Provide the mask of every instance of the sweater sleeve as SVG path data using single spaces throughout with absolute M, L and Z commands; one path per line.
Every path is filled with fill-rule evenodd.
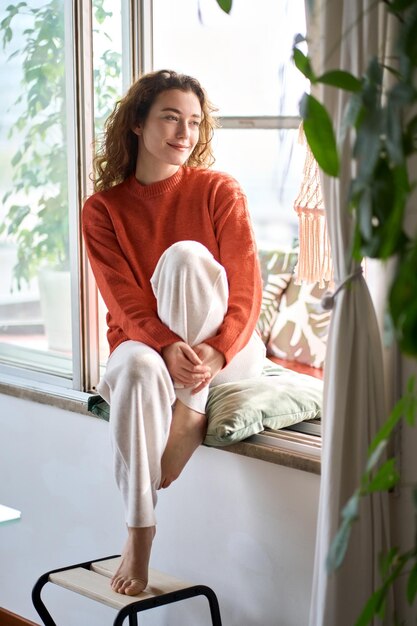
M 219 194 L 219 200 L 214 212 L 214 225 L 220 253 L 220 262 L 226 270 L 229 286 L 229 295 L 228 310 L 216 336 L 205 341 L 225 355 L 226 365 L 248 342 L 252 335 L 259 317 L 262 297 L 262 281 L 256 244 L 245 196 L 234 180 L 234 185 L 225 192 Z
M 85 203 L 82 213 L 82 222 L 83 234 L 89 260 L 100 292 L 110 314 L 110 332 L 113 327 L 121 329 L 127 339 L 143 342 L 159 352 L 165 346 L 180 340 L 178 336 L 162 323 L 157 314 L 155 299 L 143 289 L 121 249 L 110 217 L 103 201 L 95 195 L 90 197 Z

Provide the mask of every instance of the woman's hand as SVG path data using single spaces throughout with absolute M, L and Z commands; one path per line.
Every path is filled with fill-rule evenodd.
M 201 359 L 197 354 L 195 350 L 190 347 L 186 342 L 178 341 L 162 349 L 162 355 L 171 377 L 175 383 L 179 383 L 185 387 L 192 387 L 203 384 L 202 388 L 210 381 L 211 374 L 209 365 L 203 363 Z
M 202 343 L 194 346 L 194 352 L 204 365 L 208 367 L 210 371 L 210 376 L 204 380 L 193 390 L 193 394 L 197 393 L 210 383 L 210 382 L 224 366 L 225 358 L 223 354 L 211 346 L 205 343 Z

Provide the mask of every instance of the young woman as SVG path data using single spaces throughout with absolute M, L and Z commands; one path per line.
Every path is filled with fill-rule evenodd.
M 134 596 L 146 588 L 151 547 L 155 532 L 156 490 L 167 487 L 176 479 L 195 450 L 204 439 L 206 427 L 205 407 L 209 386 L 259 375 L 263 367 L 265 349 L 255 329 L 260 309 L 262 288 L 256 249 L 245 196 L 237 182 L 228 175 L 207 169 L 213 163 L 211 141 L 215 123 L 212 116 L 213 109 L 198 81 L 191 77 L 164 70 L 142 76 L 116 106 L 106 125 L 103 143 L 95 160 L 95 193 L 86 201 L 83 211 L 83 231 L 89 258 L 100 291 L 108 309 L 107 321 L 110 357 L 98 390 L 110 405 L 110 424 L 116 480 L 124 500 L 128 535 L 120 566 L 111 583 L 113 590 Z

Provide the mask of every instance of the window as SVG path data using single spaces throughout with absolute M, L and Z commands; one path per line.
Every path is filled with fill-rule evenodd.
M 268 0 L 260 4 L 235 0 L 231 16 L 223 13 L 214 0 L 31 0 L 25 3 L 9 3 L 1 22 L 0 71 L 4 88 L 0 104 L 0 255 L 0 374 L 45 382 L 80 391 L 93 390 L 107 355 L 104 311 L 83 253 L 79 217 L 82 200 L 91 190 L 90 172 L 93 138 L 101 133 L 104 121 L 118 98 L 139 72 L 168 67 L 197 76 L 218 108 L 222 124 L 215 137 L 216 167 L 234 174 L 247 193 L 259 247 L 290 246 L 297 235 L 297 218 L 292 206 L 300 183 L 304 154 L 298 146 L 298 102 L 305 85 L 290 61 L 293 35 L 304 30 L 304 0 Z M 51 312 L 49 306 L 60 306 Z
M 91 319 L 87 298 L 80 291 L 80 261 L 79 206 L 89 187 L 88 172 L 91 168 L 91 142 L 94 130 L 98 134 L 117 97 L 129 81 L 128 66 L 124 61 L 129 52 L 122 44 L 122 15 L 128 24 L 126 1 L 94 0 L 91 12 L 89 2 L 65 2 L 61 0 L 32 0 L 26 3 L 9 4 L 0 27 L 4 45 L 0 53 L 0 66 L 6 96 L 0 101 L 0 157 L 4 165 L 0 173 L 0 193 L 2 200 L 0 219 L 0 255 L 2 271 L 0 277 L 0 359 L 4 371 L 79 389 L 84 388 L 87 377 L 81 335 L 90 332 L 89 344 L 94 344 L 95 322 L 82 329 L 82 321 L 86 315 Z M 82 59 L 82 63 L 75 62 L 78 54 Z M 89 89 L 93 77 L 94 89 Z M 78 305 L 84 303 L 84 310 Z
M 240 181 L 246 192 L 258 242 L 261 247 L 288 246 L 297 236 L 297 219 L 292 207 L 299 189 L 304 153 L 297 143 L 299 122 L 298 103 L 306 85 L 300 74 L 290 63 L 294 35 L 305 30 L 304 0 L 281 1 L 267 0 L 262 3 L 235 1 L 230 15 L 224 14 L 213 0 L 202 0 L 193 4 L 186 0 L 153 0 L 153 59 L 155 69 L 173 68 L 197 77 L 206 89 L 213 103 L 218 106 L 222 129 L 217 131 L 215 141 L 216 168 L 231 173 Z

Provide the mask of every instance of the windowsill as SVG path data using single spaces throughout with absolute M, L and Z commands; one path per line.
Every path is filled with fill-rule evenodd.
M 32 385 L 29 380 L 24 380 L 16 378 L 12 376 L 2 375 L 0 379 L 0 394 L 9 395 L 26 400 L 54 406 L 61 409 L 86 415 L 91 415 L 87 409 L 87 401 L 90 394 L 48 384 L 35 381 Z
M 321 438 L 314 435 L 308 435 L 294 431 L 289 431 L 284 429 L 280 431 L 263 432 L 253 436 L 244 441 L 225 447 L 219 449 L 283 466 L 316 474 L 321 474 Z
M 291 468 L 316 474 L 320 474 L 321 466 L 320 456 L 321 450 L 321 438 L 316 435 L 287 430 L 269 432 L 265 431 L 246 440 L 229 446 L 219 447 L 215 449 L 225 451 Z M 90 394 L 45 384 L 41 385 L 37 382 L 32 388 L 26 380 L 24 384 L 13 377 L 3 376 L 0 380 L 0 394 L 13 396 L 26 400 L 57 407 L 57 408 L 100 419 L 87 410 L 87 401 Z

